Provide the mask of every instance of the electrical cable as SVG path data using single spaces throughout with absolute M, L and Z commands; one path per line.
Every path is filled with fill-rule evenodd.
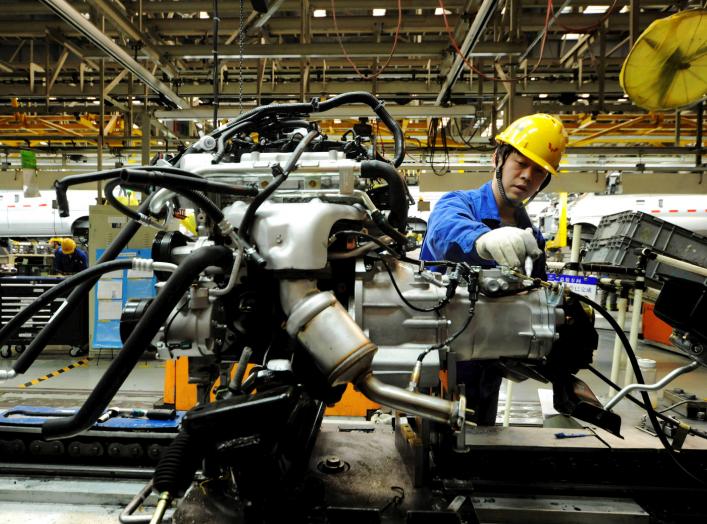
M 397 26 L 395 31 L 393 45 L 385 63 L 375 72 L 371 75 L 366 75 L 361 72 L 350 57 L 344 45 L 338 26 L 336 12 L 335 0 L 331 0 L 332 18 L 336 37 L 345 59 L 352 67 L 359 77 L 360 77 L 364 80 L 374 80 L 386 70 L 391 60 L 395 53 L 397 47 L 402 21 L 402 9 L 401 0 L 397 0 L 398 17 Z
M 362 237 L 367 239 L 374 243 L 381 248 L 390 252 L 395 258 L 400 258 L 399 252 L 395 250 L 392 246 L 388 245 L 383 242 L 377 237 L 360 231 L 350 230 L 342 230 L 334 233 L 331 237 L 336 237 L 344 235 L 349 235 Z
M 596 310 L 607 320 L 614 330 L 621 341 L 625 350 L 637 381 L 640 384 L 645 384 L 645 382 L 634 351 L 622 328 L 610 314 L 606 309 L 587 297 L 570 291 L 570 296 L 588 305 Z M 707 485 L 705 481 L 691 473 L 678 459 L 675 451 L 670 444 L 659 423 L 647 392 L 641 391 L 641 396 L 643 400 L 645 409 L 652 426 L 658 438 L 668 454 L 681 471 L 700 484 Z
M 604 22 L 608 20 L 610 16 L 614 13 L 619 6 L 618 0 L 614 0 L 614 1 L 607 9 L 599 21 L 593 24 L 583 27 L 571 27 L 563 24 L 558 21 L 555 23 L 567 31 L 573 33 L 591 33 L 597 30 Z M 554 6 L 552 6 L 552 2 L 550 2 L 553 13 L 554 15 Z
M 416 306 L 407 300 L 400 289 L 390 267 L 387 262 L 383 257 L 379 257 L 382 262 L 397 293 L 406 306 L 418 312 L 434 312 L 438 311 L 444 307 L 449 303 L 450 299 L 445 296 L 435 307 L 424 308 Z
M 445 127 L 439 118 L 431 118 L 429 128 L 428 126 L 427 148 L 427 152 L 429 156 L 429 164 L 434 174 L 441 177 L 449 173 L 449 151 L 448 147 Z M 442 144 L 444 151 L 444 159 L 442 165 L 442 169 L 438 170 L 435 166 L 434 160 L 437 147 L 438 127 L 441 127 L 441 134 Z

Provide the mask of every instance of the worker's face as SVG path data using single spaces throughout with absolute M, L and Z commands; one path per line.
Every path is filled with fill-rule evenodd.
M 502 178 L 504 189 L 508 198 L 514 201 L 520 202 L 534 195 L 538 190 L 548 174 L 544 169 L 523 155 L 517 152 L 513 152 L 508 157 L 504 163 L 502 169 Z M 494 167 L 498 160 L 494 154 Z

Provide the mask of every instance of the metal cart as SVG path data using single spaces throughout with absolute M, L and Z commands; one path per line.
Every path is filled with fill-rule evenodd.
M 22 276 L 0 277 L 0 323 L 5 324 L 23 309 L 43 293 L 64 280 L 60 277 Z M 50 344 L 71 346 L 70 354 L 75 357 L 88 351 L 88 300 L 84 299 L 70 314 L 64 322 L 65 326 L 57 331 Z M 6 343 L 0 350 L 0 356 L 7 359 L 12 355 L 12 346 L 19 355 L 29 343 L 41 330 L 64 301 L 63 297 L 55 300 L 50 304 L 44 307 L 21 327 Z

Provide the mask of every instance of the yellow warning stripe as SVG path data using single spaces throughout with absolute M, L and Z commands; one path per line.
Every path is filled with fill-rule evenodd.
M 87 365 L 90 360 L 90 357 L 77 361 L 63 368 L 59 369 L 41 377 L 37 378 L 18 386 L 18 388 L 26 388 L 37 384 L 41 382 L 60 375 L 73 369 L 77 367 L 83 367 Z

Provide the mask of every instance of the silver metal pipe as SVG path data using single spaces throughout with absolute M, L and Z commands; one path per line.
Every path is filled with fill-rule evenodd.
M 662 379 L 654 384 L 638 384 L 636 383 L 627 385 L 611 399 L 605 404 L 605 409 L 610 410 L 624 397 L 631 392 L 635 390 L 655 391 L 661 389 L 679 376 L 694 370 L 701 365 L 699 362 L 694 361 L 687 365 L 676 369 L 671 372 Z
M 132 500 L 128 504 L 119 516 L 119 522 L 122 524 L 147 524 L 151 521 L 152 517 L 151 515 L 134 515 L 134 513 L 145 501 L 152 494 L 153 482 L 151 479 Z M 162 520 L 163 523 L 171 522 L 172 518 L 172 514 L 166 514 Z
M 461 397 L 459 401 L 453 401 L 409 391 L 402 388 L 386 384 L 374 377 L 371 371 L 357 380 L 356 387 L 369 399 L 392 408 L 450 425 L 456 431 L 463 427 L 464 421 L 465 397 Z

